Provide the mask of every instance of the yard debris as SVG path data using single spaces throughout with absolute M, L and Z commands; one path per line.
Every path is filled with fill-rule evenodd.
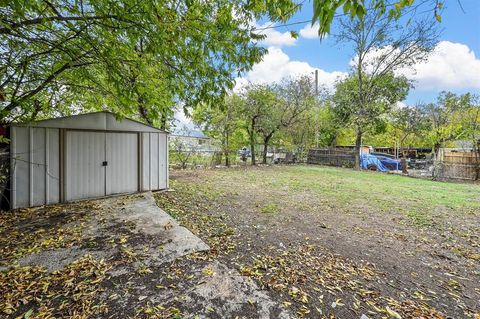
M 134 317 L 136 319 L 177 319 L 182 318 L 182 314 L 181 310 L 175 307 L 168 307 L 160 304 L 154 305 L 148 303 L 147 305 L 139 309 Z
M 83 240 L 82 233 L 85 228 L 87 219 L 89 219 L 88 212 L 94 211 L 98 209 L 98 205 L 92 202 L 87 201 L 80 206 L 77 204 L 71 204 L 75 210 L 77 210 L 75 214 L 70 214 L 68 206 L 64 205 L 56 205 L 46 208 L 31 208 L 21 209 L 10 212 L 0 212 L 0 266 L 5 266 L 10 265 L 17 259 L 25 255 L 39 252 L 47 249 L 62 248 L 68 248 L 77 245 Z
M 158 204 L 176 216 L 181 223 L 192 229 L 214 248 L 209 254 L 196 255 L 197 259 L 219 259 L 236 267 L 243 275 L 251 277 L 281 300 L 284 308 L 293 309 L 298 317 L 357 317 L 414 318 L 443 318 L 450 313 L 473 318 L 475 308 L 466 305 L 456 297 L 439 298 L 441 293 L 434 281 L 425 277 L 425 265 L 415 269 L 415 277 L 406 272 L 404 277 L 396 277 L 404 271 L 395 269 L 395 277 L 385 271 L 385 261 L 399 262 L 399 258 L 418 259 L 418 254 L 429 255 L 437 241 L 435 232 L 440 226 L 438 217 L 419 204 L 421 191 L 408 192 L 409 196 L 400 206 L 398 196 L 390 198 L 396 192 L 372 192 L 372 188 L 380 188 L 367 180 L 378 179 L 378 175 L 365 176 L 361 188 L 354 178 L 355 172 L 345 172 L 346 178 L 336 169 L 301 167 L 264 168 L 244 171 L 199 171 L 192 175 L 188 172 L 178 172 L 178 178 L 172 181 L 177 192 L 157 196 Z M 474 261 L 475 254 L 464 243 L 470 244 L 472 231 L 463 236 L 461 257 Z M 257 214 L 261 208 L 273 206 L 269 204 L 275 204 L 282 208 L 278 214 Z M 214 235 L 219 229 L 234 229 L 231 233 L 223 234 L 219 243 Z M 349 258 L 345 246 L 350 247 L 364 258 Z M 382 256 L 382 251 L 391 253 L 372 263 L 367 262 L 373 256 Z M 439 276 L 449 267 L 433 264 Z M 436 193 L 432 192 L 428 199 L 435 208 Z M 450 206 L 458 211 L 460 202 L 451 200 Z M 333 179 L 321 170 L 334 170 Z M 238 183 L 250 185 L 244 189 L 234 188 Z M 336 251 L 320 244 L 329 241 Z M 321 228 L 325 229 L 326 235 L 314 233 Z M 442 234 L 443 238 L 451 238 L 451 233 Z M 417 222 L 411 225 L 411 218 L 415 218 Z M 445 302 L 452 306 L 445 309 Z M 233 246 L 227 250 L 227 242 Z M 427 285 L 421 290 L 419 284 Z M 349 241 L 360 238 L 360 242 Z M 459 292 L 453 288 L 450 293 Z M 374 204 L 379 209 L 371 209 Z M 450 226 L 449 232 L 456 230 Z M 424 219 L 432 222 L 423 223 Z
M 77 316 L 88 317 L 109 312 L 105 304 L 95 304 L 95 297 L 102 291 L 101 284 L 105 279 L 105 274 L 112 267 L 102 260 L 97 260 L 88 255 L 70 264 L 62 270 L 48 274 L 42 267 L 17 267 L 0 273 L 0 309 L 4 309 L 2 314 L 14 317 L 21 316 L 33 316 L 37 318 L 58 317 L 73 317 Z
M 390 192 L 383 198 L 380 191 L 366 198 L 363 188 L 356 189 L 355 181 L 342 179 L 336 170 L 332 186 L 328 175 L 311 177 L 310 167 L 294 166 L 287 168 L 257 168 L 250 170 L 230 170 L 199 172 L 171 180 L 177 192 L 163 192 L 155 195 L 156 203 L 210 245 L 211 249 L 159 262 L 150 256 L 169 252 L 173 239 L 161 238 L 169 223 L 161 223 L 161 233 L 147 235 L 140 231 L 144 227 L 132 219 L 120 218 L 111 225 L 111 213 L 117 209 L 124 212 L 137 195 L 121 197 L 118 206 L 100 207 L 95 201 L 18 211 L 0 215 L 0 249 L 3 266 L 0 278 L 0 317 L 15 318 L 36 318 L 57 317 L 85 318 L 116 317 L 147 319 L 167 318 L 224 317 L 230 313 L 250 318 L 276 316 L 280 318 L 378 318 L 391 319 L 424 318 L 443 319 L 447 317 L 479 319 L 476 301 L 480 295 L 475 279 L 478 275 L 478 238 L 473 235 L 478 211 L 473 209 L 461 222 L 453 218 L 444 223 L 443 214 L 454 216 L 453 209 L 460 209 L 457 201 L 449 201 L 450 208 L 439 217 L 396 196 L 391 207 Z M 75 250 L 75 258 L 62 265 L 63 269 L 53 271 L 33 265 L 26 266 L 20 262 L 34 253 L 61 251 Z M 430 226 L 411 225 L 406 208 L 430 216 L 434 222 Z M 273 203 L 282 208 L 274 214 L 259 213 L 259 209 Z M 93 233 L 90 226 L 103 224 L 101 234 Z M 438 198 L 436 191 L 428 194 L 432 202 Z M 239 183 L 251 185 L 247 188 L 231 187 Z M 370 173 L 363 182 L 367 184 L 371 178 Z

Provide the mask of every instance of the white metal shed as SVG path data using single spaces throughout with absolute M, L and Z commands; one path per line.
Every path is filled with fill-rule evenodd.
M 114 114 L 105 111 L 45 120 L 22 124 L 13 124 L 10 129 L 10 161 L 11 165 L 10 192 L 10 208 L 29 207 L 111 195 L 168 188 L 168 133 L 158 129 L 130 119 L 117 120 Z

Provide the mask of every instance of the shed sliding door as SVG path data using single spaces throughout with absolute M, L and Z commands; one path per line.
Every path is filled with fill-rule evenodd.
M 106 133 L 106 159 L 107 163 L 106 170 L 106 194 L 130 193 L 138 191 L 138 135 L 129 133 Z
M 87 198 L 98 197 L 113 194 L 134 192 L 138 190 L 138 149 L 137 134 L 132 133 L 79 131 L 67 131 L 65 142 L 65 199 L 68 201 Z

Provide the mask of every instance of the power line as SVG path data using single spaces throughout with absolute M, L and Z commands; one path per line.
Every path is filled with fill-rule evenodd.
M 286 24 L 276 25 L 271 25 L 266 27 L 255 29 L 255 31 L 262 31 L 264 30 L 277 28 L 284 27 L 301 24 L 313 21 L 311 19 L 309 20 L 294 22 Z
M 289 14 L 293 12 L 293 10 L 295 10 L 302 7 L 302 6 L 306 1 L 307 0 L 303 0 L 302 2 L 298 4 L 293 8 L 289 11 L 284 14 Z M 275 22 L 271 22 L 270 25 L 264 28 L 260 29 L 255 29 L 255 31 L 258 30 L 264 30 L 272 28 L 275 28 L 274 23 L 275 25 Z M 276 26 L 278 27 L 283 26 L 285 25 L 279 25 L 281 26 Z
M 286 24 L 275 25 L 274 26 L 275 22 L 273 22 L 269 25 L 265 27 L 259 28 L 255 28 L 254 31 L 262 31 L 270 29 L 274 29 L 278 28 L 291 26 L 310 22 L 311 24 L 312 20 L 311 19 L 307 20 L 293 22 Z M 424 0 L 419 4 L 402 13 L 402 16 L 410 13 L 417 10 L 419 7 L 426 3 L 430 3 L 430 0 Z M 350 16 L 350 13 L 342 13 L 340 14 L 335 14 L 334 17 L 335 18 L 346 16 Z M 367 11 L 372 11 L 377 10 L 374 8 L 367 8 Z M 301 6 L 306 1 L 304 0 L 297 6 Z M 391 4 L 386 6 L 387 8 L 390 7 L 394 7 Z M 429 11 L 424 11 L 427 12 L 432 10 L 427 10 Z

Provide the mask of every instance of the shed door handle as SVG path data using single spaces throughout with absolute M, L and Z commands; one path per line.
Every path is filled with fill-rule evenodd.
M 107 161 L 103 161 L 102 164 L 102 166 L 107 166 L 108 164 L 108 162 Z

